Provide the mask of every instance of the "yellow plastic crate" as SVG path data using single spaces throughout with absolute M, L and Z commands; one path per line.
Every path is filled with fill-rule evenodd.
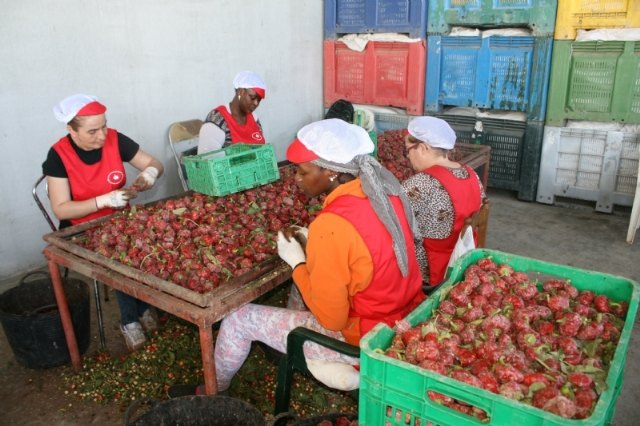
M 577 29 L 626 28 L 640 27 L 640 1 L 636 0 L 558 0 L 554 40 L 575 40 Z

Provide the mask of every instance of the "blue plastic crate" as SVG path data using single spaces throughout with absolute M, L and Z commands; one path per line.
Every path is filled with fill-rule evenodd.
M 526 36 L 516 37 L 498 36 L 484 37 L 440 36 L 429 36 L 427 52 L 427 71 L 425 89 L 425 113 L 442 112 L 444 106 L 474 107 L 501 110 L 526 112 L 529 120 L 540 121 L 544 119 L 547 100 L 547 94 L 553 41 L 551 37 L 538 37 Z
M 427 0 L 325 0 L 324 27 L 324 33 L 325 39 L 336 39 L 340 34 L 357 33 L 383 33 L 390 32 L 407 34 L 412 38 L 426 38 L 427 6 Z
M 402 129 L 406 129 L 410 121 L 415 116 L 411 116 L 403 114 L 379 113 L 374 113 L 375 121 L 375 127 L 379 134 L 388 130 Z

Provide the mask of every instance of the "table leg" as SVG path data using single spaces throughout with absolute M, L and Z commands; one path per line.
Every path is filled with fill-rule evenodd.
M 490 156 L 487 156 L 487 160 L 483 167 L 483 172 L 482 181 L 485 192 L 488 188 L 489 169 L 490 161 Z
M 55 296 L 58 307 L 65 336 L 73 367 L 77 372 L 81 367 L 81 361 L 79 351 L 68 304 L 64 290 L 63 284 L 58 265 L 53 261 L 49 260 L 48 265 L 52 281 Z
M 203 367 L 204 373 L 205 389 L 206 395 L 212 395 L 217 393 L 217 386 L 215 366 L 214 353 L 213 331 L 211 325 L 209 325 L 204 327 L 200 325 L 199 332 Z

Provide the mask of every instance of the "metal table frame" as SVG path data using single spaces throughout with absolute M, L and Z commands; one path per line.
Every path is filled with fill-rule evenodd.
M 49 245 L 42 251 L 47 259 L 57 303 L 73 367 L 78 372 L 81 368 L 81 359 L 60 272 L 60 265 L 97 280 L 115 289 L 130 295 L 160 309 L 198 326 L 206 393 L 209 395 L 217 393 L 217 388 L 214 355 L 214 346 L 212 325 L 234 310 L 254 300 L 290 279 L 292 270 L 285 263 L 279 262 L 272 268 L 261 275 L 243 284 L 232 286 L 214 298 L 209 306 L 202 307 L 179 298 L 124 275 L 107 266 L 94 263 L 58 246 Z

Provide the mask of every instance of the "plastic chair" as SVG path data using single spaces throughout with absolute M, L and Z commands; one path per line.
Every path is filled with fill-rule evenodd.
M 176 160 L 178 175 L 185 192 L 189 190 L 188 180 L 186 174 L 186 170 L 181 160 L 184 155 L 188 155 L 195 154 L 197 149 L 199 137 L 198 137 L 200 129 L 203 123 L 202 120 L 195 119 L 172 123 L 169 129 L 169 144 Z
M 46 176 L 42 175 L 34 184 L 32 190 L 32 194 L 34 199 L 42 214 L 52 230 L 53 232 L 58 230 L 51 217 L 49 212 L 40 199 L 38 194 L 39 186 L 45 181 L 44 190 L 48 198 L 48 186 L 46 183 Z M 100 343 L 100 348 L 103 349 L 106 347 L 105 340 L 105 336 L 103 319 L 99 285 L 98 280 L 93 280 L 94 286 L 95 301 L 98 324 Z M 105 290 L 105 301 L 109 301 L 107 292 Z M 65 270 L 65 278 L 67 272 Z
M 287 341 L 287 351 L 280 361 L 278 369 L 277 381 L 275 397 L 275 405 L 274 416 L 289 410 L 291 383 L 293 377 L 294 369 L 313 377 L 307 366 L 306 359 L 303 352 L 303 346 L 306 341 L 311 341 L 341 353 L 352 357 L 359 358 L 360 354 L 360 348 L 327 336 L 312 330 L 302 327 L 297 327 L 288 334 Z M 357 400 L 357 389 L 350 394 Z

